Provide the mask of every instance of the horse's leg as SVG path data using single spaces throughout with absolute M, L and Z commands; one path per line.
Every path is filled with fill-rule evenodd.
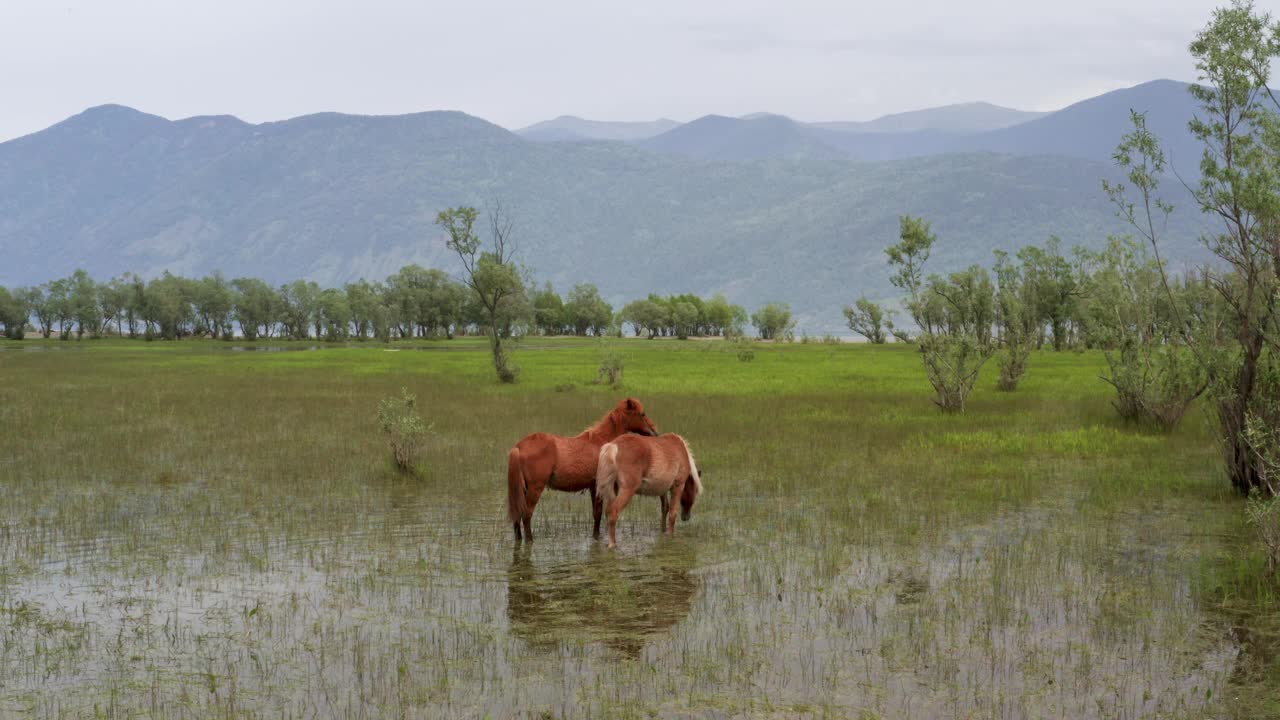
M 661 508 L 660 521 L 660 526 L 668 514 L 669 504 L 671 500 L 669 494 L 664 493 L 659 496 Z
M 593 538 L 599 539 L 600 534 L 600 528 L 603 511 L 603 503 L 596 491 L 594 482 L 590 489 L 591 500 L 593 513 Z
M 526 491 L 526 508 L 525 513 L 522 519 L 524 531 L 525 540 L 529 542 L 533 542 L 533 536 L 531 524 L 532 516 L 542 493 L 546 486 L 545 482 L 540 482 L 532 481 Z
M 667 519 L 667 533 L 674 536 L 677 516 L 677 498 L 682 496 L 685 480 L 679 480 L 671 487 L 671 499 L 669 503 L 669 507 Z
M 619 475 L 619 491 L 608 509 L 609 548 L 616 548 L 616 528 L 618 517 L 634 495 L 639 483 L 629 483 L 625 477 Z

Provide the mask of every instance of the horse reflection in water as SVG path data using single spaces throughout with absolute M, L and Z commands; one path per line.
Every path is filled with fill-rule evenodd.
M 593 547 L 591 557 L 579 563 L 537 567 L 527 549 L 516 548 L 508 574 L 508 616 L 513 634 L 535 648 L 550 648 L 565 640 L 597 641 L 630 658 L 638 657 L 647 642 L 658 638 L 689 614 L 699 583 L 691 573 L 697 561 L 691 547 L 679 542 L 669 542 L 642 557 L 617 556 Z

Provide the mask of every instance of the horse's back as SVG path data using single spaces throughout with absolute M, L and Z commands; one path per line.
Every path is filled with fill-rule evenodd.
M 575 491 L 589 488 L 595 477 L 599 448 L 586 440 L 545 433 L 534 433 L 522 439 L 516 446 L 527 465 L 532 467 L 532 472 L 539 474 L 557 490 Z
M 612 441 L 618 448 L 618 465 L 647 478 L 664 482 L 671 482 L 689 474 L 691 466 L 686 444 L 682 437 L 672 432 L 658 437 L 650 437 L 634 435 L 626 435 Z

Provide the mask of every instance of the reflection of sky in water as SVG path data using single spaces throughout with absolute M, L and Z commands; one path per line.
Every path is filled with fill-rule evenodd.
M 514 710 L 545 709 L 564 715 L 603 699 L 673 715 L 689 705 L 755 713 L 830 705 L 845 715 L 866 708 L 890 717 L 1148 716 L 1194 711 L 1228 676 L 1236 649 L 1197 613 L 1176 545 L 1152 543 L 1155 537 L 1177 538 L 1174 519 L 1146 516 L 1111 518 L 1103 527 L 1082 525 L 1067 506 L 1009 513 L 916 545 L 798 546 L 779 531 L 699 527 L 699 514 L 672 539 L 659 536 L 657 503 L 639 505 L 617 553 L 584 536 L 585 525 L 558 522 L 553 511 L 534 546 L 514 548 L 492 510 L 449 504 L 411 487 L 393 488 L 387 510 L 333 537 L 322 526 L 290 537 L 246 521 L 238 542 L 215 557 L 162 548 L 133 558 L 115 537 L 77 544 L 42 536 L 63 560 L 0 579 L 0 605 L 7 614 L 0 665 L 0 713 L 77 714 L 90 711 L 114 688 L 126 706 L 208 714 L 231 706 L 274 714 L 509 716 Z M 20 527 L 8 529 L 9 556 L 22 547 Z M 585 516 L 586 499 L 566 498 Z

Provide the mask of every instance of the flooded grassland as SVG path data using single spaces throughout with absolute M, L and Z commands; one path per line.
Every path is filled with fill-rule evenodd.
M 623 390 L 592 387 L 599 350 L 591 344 L 543 341 L 519 354 L 525 381 L 514 389 L 492 383 L 483 347 L 460 341 L 447 352 L 390 352 L 378 345 L 296 352 L 229 352 L 213 343 L 81 343 L 65 352 L 0 352 L 0 717 L 604 717 L 1109 718 L 1250 716 L 1268 710 L 1266 678 L 1275 665 L 1258 568 L 1204 417 L 1196 412 L 1172 437 L 1126 427 L 1113 417 L 1098 356 L 1038 353 L 1018 393 L 998 393 L 987 377 L 964 417 L 942 417 L 931 405 L 918 356 L 907 348 L 851 346 L 760 347 L 751 363 L 715 343 L 621 341 L 627 364 Z M 626 394 L 641 397 L 661 430 L 684 434 L 705 471 L 706 493 L 675 537 L 660 537 L 658 502 L 639 497 L 622 517 L 618 552 L 591 538 L 588 497 L 548 492 L 537 509 L 533 546 L 515 545 L 504 512 L 506 450 L 528 431 L 578 432 Z M 424 418 L 435 425 L 416 478 L 395 473 L 375 420 L 377 402 L 405 386 L 417 394 Z

